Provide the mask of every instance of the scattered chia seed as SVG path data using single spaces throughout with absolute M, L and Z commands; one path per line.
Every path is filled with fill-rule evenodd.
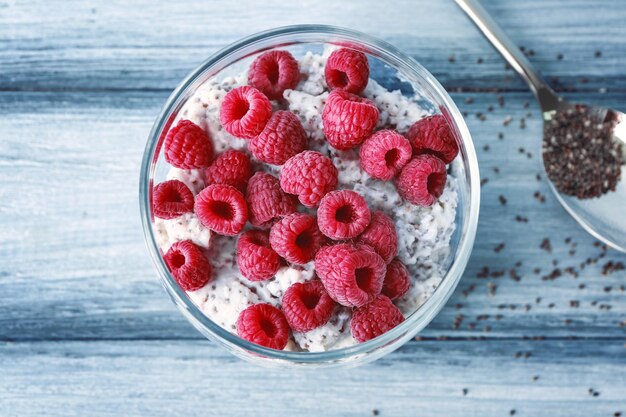
M 522 223 L 528 223 L 528 218 L 520 215 L 516 215 L 515 217 L 515 221 Z
M 535 199 L 539 201 L 541 203 L 545 203 L 546 199 L 545 196 L 538 191 L 536 191 L 533 195 Z
M 507 203 L 507 199 L 502 195 L 499 196 L 499 201 L 501 205 L 506 205 Z
M 497 244 L 494 249 L 494 252 L 498 253 L 502 251 L 505 247 L 505 243 L 503 242 L 498 244 Z
M 481 180 L 480 185 L 482 186 L 488 183 L 489 179 L 488 178 L 484 178 L 482 179 Z
M 525 148 L 521 147 L 518 149 L 519 154 L 520 153 L 521 154 L 525 153 Z
M 537 173 L 536 176 L 537 181 L 541 181 L 542 177 L 541 179 L 541 174 Z
M 507 126 L 511 123 L 513 119 L 511 115 L 507 115 L 503 121 L 503 126 Z
M 494 108 L 492 105 L 490 105 L 487 107 L 487 111 L 489 112 L 493 112 Z
M 525 120 L 526 119 L 522 118 L 520 120 L 520 129 L 525 129 L 526 125 Z
M 375 409 L 372 410 L 372 415 L 374 416 L 378 416 L 380 414 L 379 410 Z
M 493 169 L 494 173 L 499 174 L 500 170 L 498 167 L 493 167 Z
M 487 144 L 483 146 L 483 150 L 486 152 L 489 151 L 490 148 L 488 144 Z
M 541 243 L 539 247 L 549 253 L 552 253 L 552 247 L 549 238 L 544 238 Z
M 596 50 L 594 54 L 595 59 L 596 58 L 600 58 L 602 56 L 602 52 L 598 50 Z
M 467 388 L 463 388 L 462 391 L 463 396 L 466 396 L 468 394 L 469 390 Z
M 472 97 L 468 97 L 465 99 L 465 103 L 468 104 L 472 104 L 474 101 Z
M 577 107 L 556 113 L 550 122 L 546 123 L 544 132 L 543 151 L 544 164 L 549 177 L 560 192 L 583 199 L 597 197 L 610 191 L 614 191 L 621 175 L 621 167 L 624 163 L 622 152 L 622 145 L 613 141 L 612 136 L 614 121 L 603 121 L 586 106 Z
M 456 61 L 455 55 L 450 55 L 448 58 L 448 62 L 453 63 Z
M 602 273 L 605 277 L 615 272 L 625 270 L 625 264 L 620 261 L 617 262 L 609 261 L 603 265 L 602 269 Z
M 516 414 L 516 410 L 515 409 L 511 409 L 509 413 L 510 415 L 511 416 L 512 416 Z
M 483 59 L 484 58 L 479 57 L 477 60 L 477 64 L 482 64 L 484 62 Z
M 498 135 L 498 139 L 503 140 L 504 138 L 504 134 L 501 132 L 499 132 Z

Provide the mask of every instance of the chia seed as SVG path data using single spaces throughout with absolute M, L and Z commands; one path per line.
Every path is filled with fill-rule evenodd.
M 614 190 L 621 176 L 621 167 L 624 163 L 621 144 L 613 141 L 612 136 L 614 121 L 603 121 L 586 106 L 577 107 L 556 113 L 552 119 L 545 124 L 543 147 L 543 158 L 547 173 L 549 177 L 560 192 L 582 199 L 597 197 Z

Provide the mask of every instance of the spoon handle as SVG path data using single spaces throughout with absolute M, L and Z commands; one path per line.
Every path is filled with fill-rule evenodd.
M 477 0 L 455 0 L 459 7 L 466 13 L 479 29 L 491 43 L 501 54 L 511 66 L 528 84 L 539 101 L 543 103 L 547 100 L 556 96 L 552 89 L 548 86 L 523 53 L 504 32 L 501 28 L 491 17 Z

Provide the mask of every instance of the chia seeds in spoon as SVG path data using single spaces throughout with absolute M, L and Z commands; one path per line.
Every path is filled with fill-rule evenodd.
M 621 175 L 621 167 L 624 163 L 621 144 L 612 139 L 614 121 L 606 121 L 587 107 L 582 105 L 556 112 L 551 121 L 546 122 L 544 130 L 543 155 L 545 168 L 550 179 L 561 193 L 583 199 L 598 197 L 615 189 Z

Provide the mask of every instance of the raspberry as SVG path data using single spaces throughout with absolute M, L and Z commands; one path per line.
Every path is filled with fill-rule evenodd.
M 245 189 L 246 184 L 252 174 L 252 167 L 249 158 L 242 151 L 230 149 L 225 151 L 217 157 L 211 166 L 206 170 L 205 175 L 207 184 L 221 184 L 230 185 L 241 190 Z
M 232 135 L 241 138 L 250 139 L 256 136 L 262 131 L 272 114 L 272 105 L 268 98 L 262 93 L 253 87 L 247 86 L 242 86 L 234 89 L 227 93 L 222 102 L 219 116 L 221 124 L 226 131 Z
M 248 72 L 248 84 L 256 88 L 266 95 L 269 99 L 278 100 L 282 99 L 284 90 L 289 89 L 293 89 L 297 86 L 300 76 L 298 63 L 290 53 L 286 51 L 279 50 L 277 51 L 270 51 L 262 54 L 255 59 L 251 65 Z
M 351 149 L 361 144 L 366 137 L 370 136 L 374 129 L 378 120 L 379 112 L 373 102 L 369 100 L 341 90 L 334 90 L 329 94 L 322 113 L 323 131 L 329 143 L 335 148 L 341 150 Z
M 415 155 L 422 154 L 432 154 L 438 157 L 446 164 L 452 162 L 458 153 L 459 149 L 456 141 L 445 118 L 440 115 L 434 115 L 420 120 L 414 123 L 407 134 L 407 137 L 411 143 Z
M 322 283 L 318 280 L 313 280 L 303 283 L 295 283 L 286 290 L 282 300 L 282 307 L 288 323 L 293 330 L 299 332 L 306 332 L 319 327 L 327 323 L 333 314 L 336 303 L 330 298 Z
M 329 193 L 321 200 L 318 212 L 318 224 L 321 232 L 332 239 L 337 240 L 354 238 L 363 232 L 369 224 L 371 216 L 370 211 L 364 198 L 356 192 L 349 190 L 337 190 Z
M 392 300 L 394 300 L 406 294 L 410 286 L 410 280 L 409 273 L 405 265 L 397 259 L 393 259 L 388 265 L 386 275 L 384 279 L 383 286 L 381 293 Z
M 248 217 L 248 209 L 243 194 L 238 190 L 232 186 L 219 184 L 215 184 L 207 187 L 197 196 L 194 208 L 197 215 L 200 221 L 203 225 L 219 234 L 229 236 L 233 236 L 241 232 L 247 221 Z
M 379 295 L 376 299 L 364 306 L 354 311 L 351 322 L 351 328 L 352 336 L 359 342 L 364 342 L 379 336 L 392 329 L 404 321 L 404 317 L 401 311 L 393 304 L 389 298 L 383 295 Z
M 185 169 L 191 169 L 204 168 L 209 166 L 213 157 L 213 151 L 211 139 L 207 133 L 200 127 L 194 123 L 188 120 L 181 120 L 176 126 L 170 129 L 166 136 L 164 144 L 164 154 L 165 160 L 176 168 Z
M 410 142 L 403 136 L 391 130 L 382 130 L 373 134 L 372 136 L 365 140 L 360 150 L 361 166 L 371 177 L 383 180 L 390 180 L 398 173 L 411 158 L 412 154 L 412 150 Z
M 240 313 L 236 324 L 239 337 L 256 344 L 270 348 L 280 350 L 284 349 L 288 342 L 289 336 L 289 326 L 282 311 L 275 307 L 269 304 L 256 304 L 247 308 Z
M 297 195 L 300 202 L 307 207 L 312 208 L 317 206 L 322 198 L 330 191 L 336 188 L 338 180 L 338 173 L 337 169 L 329 158 L 318 152 L 312 151 L 305 151 L 292 157 L 283 165 L 280 177 L 280 184 L 283 190 L 287 193 Z
M 185 291 L 194 291 L 201 288 L 210 280 L 212 271 L 211 266 L 200 248 L 189 240 L 182 240 L 174 243 L 163 257 L 167 266 L 178 285 Z
M 248 201 L 250 216 L 250 221 L 253 226 L 260 227 L 268 227 L 273 219 L 293 213 L 297 210 L 297 200 L 292 196 L 285 194 L 281 188 L 278 179 L 268 173 L 258 172 L 249 180 L 246 193 Z
M 277 111 L 272 116 L 261 133 L 249 142 L 249 149 L 257 159 L 263 162 L 276 165 L 282 165 L 291 157 L 301 152 L 306 149 L 308 140 L 306 133 L 299 119 L 292 113 L 288 111 Z
M 315 256 L 315 269 L 330 296 L 340 304 L 349 307 L 359 307 L 373 300 L 381 291 L 386 270 L 386 265 L 383 259 L 372 249 L 367 245 L 347 243 L 339 243 L 334 245 L 322 247 Z
M 332 52 L 327 61 L 325 68 L 325 76 L 326 82 L 330 89 L 340 89 L 355 94 L 359 94 L 367 86 L 369 75 L 369 65 L 366 55 L 360 52 L 350 49 L 343 48 Z
M 319 231 L 315 216 L 302 213 L 294 213 L 285 217 L 273 225 L 270 232 L 269 239 L 272 248 L 281 256 L 289 262 L 297 264 L 304 264 L 312 260 L 320 247 L 326 243 L 326 237 Z
M 393 221 L 385 214 L 381 211 L 372 212 L 370 224 L 358 238 L 358 242 L 369 245 L 384 259 L 387 264 L 396 256 L 398 249 L 398 243 L 396 230 Z
M 270 247 L 268 232 L 257 230 L 249 230 L 241 235 L 237 242 L 237 263 L 243 276 L 252 281 L 262 281 L 273 277 L 280 266 L 280 258 L 276 252 Z
M 413 204 L 421 206 L 431 206 L 443 192 L 447 178 L 446 167 L 443 161 L 434 155 L 426 154 L 415 156 L 403 169 L 397 181 L 397 188 L 401 197 Z
M 152 203 L 154 216 L 163 219 L 171 219 L 179 216 L 185 213 L 192 212 L 194 205 L 194 197 L 191 191 L 183 182 L 176 180 L 169 180 L 156 185 L 153 190 L 152 197 Z

